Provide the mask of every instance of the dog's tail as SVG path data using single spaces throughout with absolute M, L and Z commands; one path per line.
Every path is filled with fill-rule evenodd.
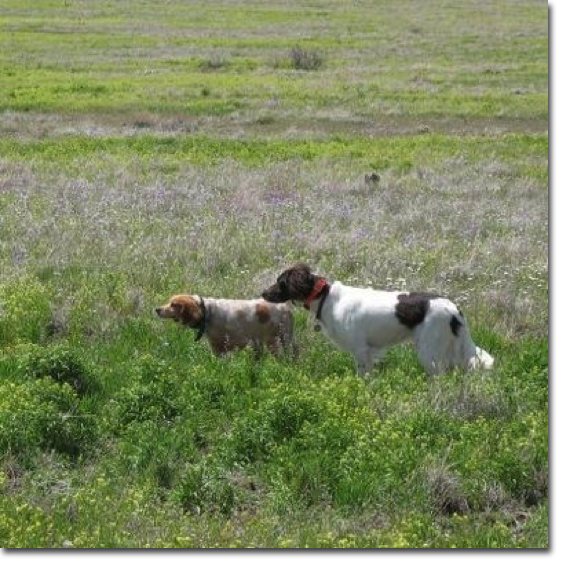
M 489 370 L 493 368 L 494 362 L 494 358 L 487 352 L 481 348 L 475 345 L 475 354 L 470 358 L 469 363 L 469 369 L 474 369 Z

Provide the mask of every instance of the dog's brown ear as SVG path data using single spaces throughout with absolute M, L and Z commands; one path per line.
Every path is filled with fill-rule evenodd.
M 310 267 L 304 263 L 297 263 L 285 272 L 285 279 L 291 299 L 300 300 L 305 300 L 313 290 L 316 278 L 318 278 L 312 274 Z
M 194 297 L 185 295 L 186 296 L 177 296 L 172 299 L 170 305 L 176 313 L 176 320 L 184 324 L 191 326 L 196 326 L 201 322 L 204 314 L 200 305 Z
M 314 287 L 317 276 L 312 274 L 309 265 L 302 263 L 297 263 L 288 269 L 282 272 L 277 279 L 276 283 L 267 289 L 262 293 L 262 297 L 266 300 L 275 303 L 287 302 L 289 300 L 305 301 L 312 291 Z

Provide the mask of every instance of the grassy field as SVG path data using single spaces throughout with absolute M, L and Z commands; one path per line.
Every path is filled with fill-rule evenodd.
M 533 0 L 360 2 L 123 1 L 2 0 L 0 18 L 0 539 L 4 547 L 548 547 L 548 26 L 546 5 Z M 378 371 L 364 378 L 355 375 L 353 360 L 313 331 L 305 312 L 296 312 L 299 358 L 256 358 L 248 350 L 219 360 L 190 332 L 155 318 L 152 309 L 179 290 L 214 297 L 255 297 L 289 264 L 303 259 L 326 276 L 360 286 L 435 291 L 455 299 L 469 319 L 476 342 L 497 357 L 493 373 L 427 377 L 409 346 L 394 348 Z M 381 178 L 376 184 L 364 180 L 374 170 Z

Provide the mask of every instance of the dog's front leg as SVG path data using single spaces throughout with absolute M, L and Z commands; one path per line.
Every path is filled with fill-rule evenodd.
M 357 373 L 360 375 L 364 375 L 371 372 L 375 365 L 382 362 L 385 354 L 385 349 L 380 349 L 366 348 L 355 353 L 355 359 L 357 366 Z
M 366 375 L 370 371 L 371 367 L 371 360 L 368 349 L 362 349 L 364 350 L 355 351 L 354 355 L 357 369 L 357 373 L 362 376 Z

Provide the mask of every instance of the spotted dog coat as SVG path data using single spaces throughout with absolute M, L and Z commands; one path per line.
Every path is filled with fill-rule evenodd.
M 217 355 L 223 355 L 233 350 L 249 346 L 260 352 L 265 348 L 276 355 L 284 351 L 295 353 L 295 347 L 293 339 L 293 316 L 289 306 L 282 304 L 271 304 L 262 299 L 242 300 L 203 298 L 196 295 L 175 295 L 164 306 L 155 309 L 159 317 L 172 319 L 197 331 L 197 339 L 206 336 L 213 352 Z
M 429 374 L 438 374 L 454 368 L 465 370 L 490 369 L 493 364 L 493 357 L 473 343 L 466 320 L 461 311 L 450 300 L 434 294 L 410 292 L 392 292 L 347 286 L 339 281 L 329 285 L 325 278 L 312 274 L 308 265 L 298 264 L 283 272 L 278 278 L 276 283 L 263 292 L 263 298 L 274 303 L 282 303 L 290 300 L 303 303 L 318 319 L 319 325 L 331 340 L 340 348 L 354 355 L 359 373 L 364 374 L 370 371 L 375 363 L 381 360 L 388 347 L 406 341 L 411 341 L 415 344 L 420 362 Z

